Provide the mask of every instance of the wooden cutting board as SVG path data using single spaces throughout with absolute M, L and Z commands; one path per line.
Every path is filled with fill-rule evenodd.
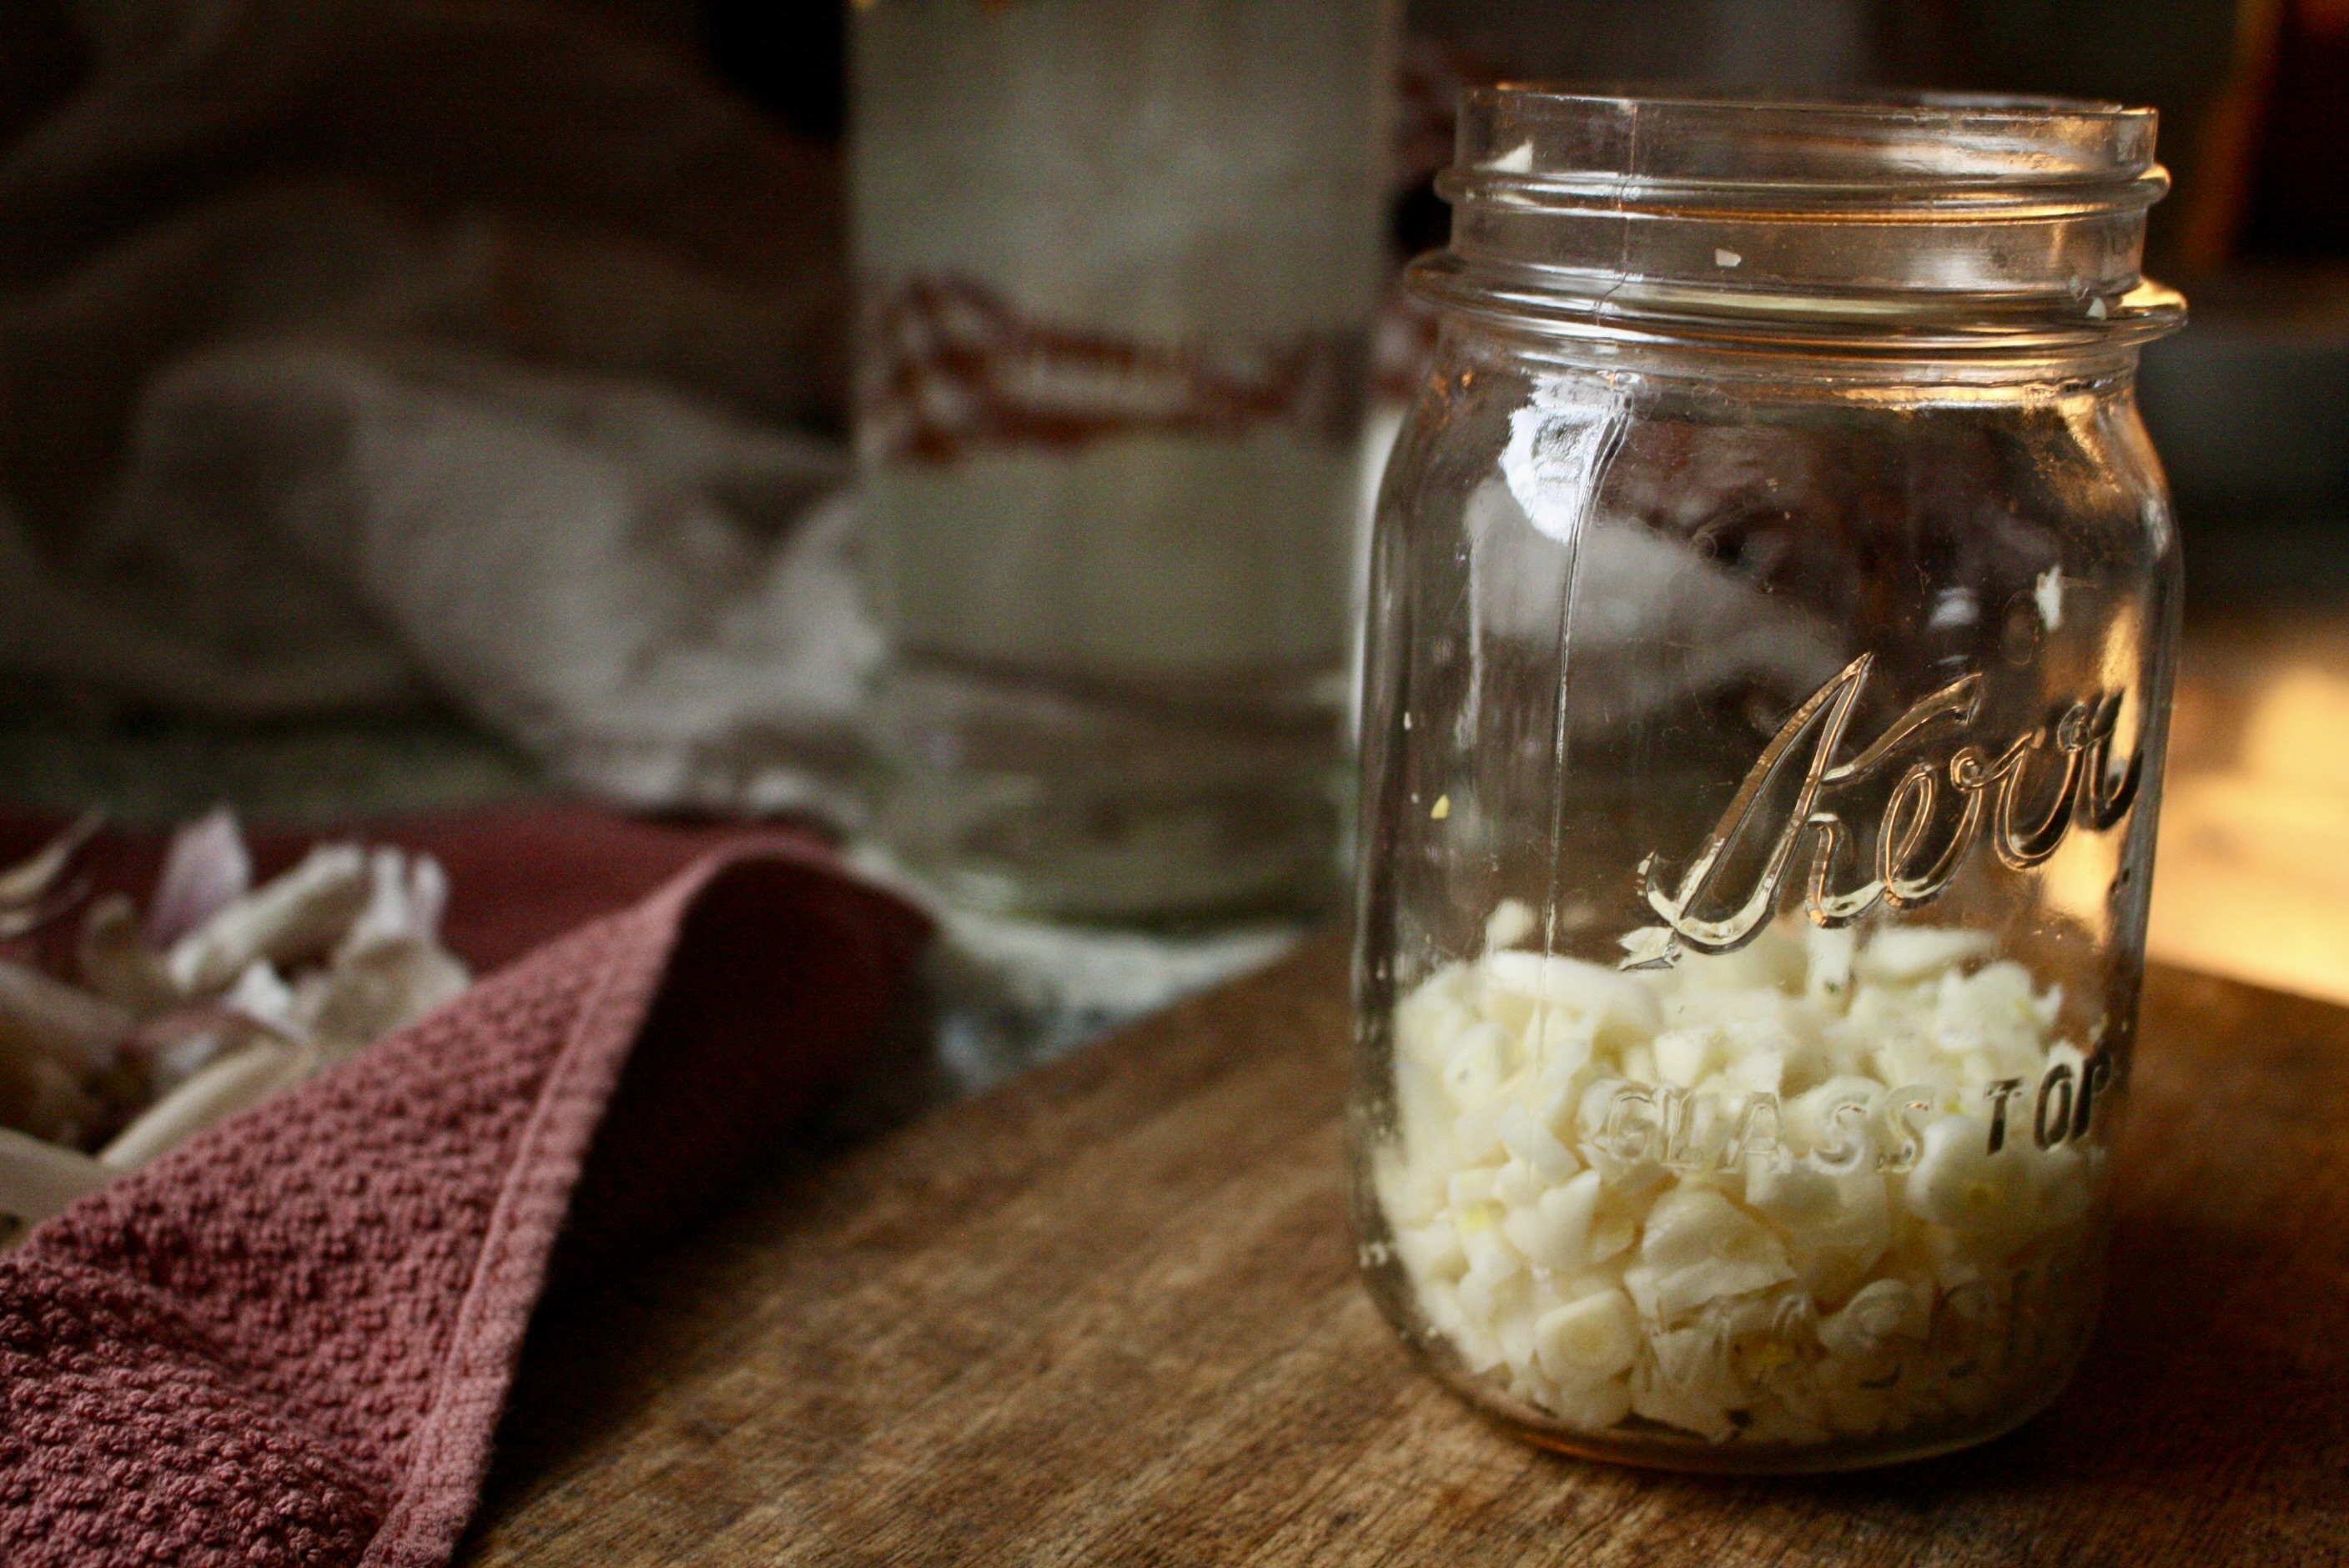
M 780 1176 L 718 1225 L 616 1281 L 550 1307 L 534 1331 L 481 1520 L 461 1560 L 482 1564 L 1094 1563 L 1695 1564 L 2278 1564 L 2349 1563 L 2349 1011 L 2173 970 L 2153 975 L 2126 1140 L 2113 1288 L 2095 1348 L 2068 1395 L 2018 1434 L 1971 1453 L 1854 1477 L 1727 1481 L 1621 1470 L 1540 1453 L 1489 1428 L 1412 1368 L 1353 1279 L 1340 1180 L 1347 1017 L 1340 954 L 1327 941 L 1276 969 L 818 1168 Z

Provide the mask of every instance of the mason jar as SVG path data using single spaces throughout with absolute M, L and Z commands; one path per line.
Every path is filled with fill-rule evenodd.
M 2055 100 L 1927 96 L 1815 102 L 1629 98 L 1505 87 L 1469 95 L 1444 194 L 1454 208 L 1452 244 L 1412 271 L 1443 321 L 1438 354 L 1386 470 L 1376 530 L 1365 674 L 1354 1157 L 1360 1253 L 1372 1294 L 1426 1367 L 1472 1403 L 1536 1441 L 1595 1458 L 1692 1470 L 1807 1470 L 1886 1462 L 1976 1443 L 2023 1422 L 2064 1386 L 2094 1323 L 2135 1021 L 2180 588 L 2176 528 L 2131 388 L 2140 346 L 2181 322 L 2182 301 L 2138 275 L 2146 209 L 2165 191 L 2150 111 Z

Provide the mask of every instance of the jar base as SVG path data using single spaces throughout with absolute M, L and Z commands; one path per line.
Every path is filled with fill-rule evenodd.
M 1510 1437 L 1571 1458 L 1643 1470 L 1709 1475 L 1787 1475 L 1836 1473 L 1919 1462 L 1992 1442 L 2019 1429 L 2048 1408 L 2068 1386 L 2078 1357 L 2048 1379 L 2045 1392 L 1991 1418 L 1836 1444 L 1751 1446 L 1731 1442 L 1713 1445 L 1660 1427 L 1653 1437 L 1635 1432 L 1602 1439 L 1575 1432 L 1420 1352 L 1417 1357 L 1452 1394 L 1477 1415 Z
M 905 662 L 883 672 L 874 697 L 871 736 L 877 762 L 875 827 L 895 855 L 958 906 L 985 913 L 1077 923 L 1143 924 L 1319 913 L 1332 902 L 1338 880 L 1340 827 L 1335 715 L 1310 680 L 1263 681 L 1239 696 L 1202 702 L 1195 693 L 1073 690 L 1051 683 Z

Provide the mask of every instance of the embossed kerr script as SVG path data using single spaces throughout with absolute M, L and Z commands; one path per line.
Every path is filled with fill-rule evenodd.
M 1640 893 L 1663 923 L 1627 935 L 1625 969 L 1668 966 L 1684 947 L 1714 954 L 1751 942 L 1776 911 L 1806 836 L 1813 842 L 1804 898 L 1806 914 L 1821 926 L 1843 926 L 1881 903 L 1899 910 L 1931 903 L 1946 890 L 1982 838 L 2004 865 L 2023 870 L 2050 858 L 2075 825 L 2106 831 L 2127 815 L 2142 774 L 2142 748 L 2116 769 L 2111 754 L 2124 693 L 2102 693 L 2073 702 L 2058 717 L 2015 737 L 1995 754 L 1969 740 L 1940 758 L 1916 757 L 1885 797 L 1872 831 L 1872 875 L 1849 886 L 1834 885 L 1847 847 L 1870 841 L 1837 800 L 1842 792 L 1915 753 L 1963 734 L 1981 707 L 1982 676 L 1971 673 L 1915 702 L 1855 756 L 1844 757 L 1852 715 L 1874 667 L 1875 655 L 1863 653 L 1795 709 L 1765 746 L 1685 872 L 1669 887 L 1660 852 L 1640 862 Z M 1764 804 L 1787 769 L 1804 769 L 1789 807 L 1774 823 Z M 1733 864 L 1754 864 L 1759 853 L 1748 886 L 1728 885 Z

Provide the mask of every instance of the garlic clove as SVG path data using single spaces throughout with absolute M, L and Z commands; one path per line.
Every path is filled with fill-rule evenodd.
M 336 967 L 377 947 L 398 944 L 434 944 L 447 899 L 447 877 L 437 861 L 427 855 L 409 856 L 395 848 L 377 848 L 367 857 L 367 898 L 336 947 L 332 962 Z
M 1644 1362 L 1634 1368 L 1630 1380 L 1633 1412 L 1649 1419 L 1699 1434 L 1711 1442 L 1723 1442 L 1735 1435 L 1736 1428 L 1724 1408 L 1671 1382 L 1652 1365 Z
M 291 1043 L 306 1043 L 310 1034 L 299 1014 L 295 992 L 267 961 L 255 961 L 243 971 L 221 1000 L 221 1006 L 265 1031 Z
M 1492 1223 L 1462 1227 L 1462 1249 L 1468 1262 L 1468 1277 L 1484 1281 L 1488 1286 L 1516 1274 L 1524 1268 L 1525 1260 L 1507 1240 L 1501 1228 Z
M 84 985 L 98 996 L 125 1009 L 133 1018 L 141 1021 L 168 1012 L 182 1000 L 159 953 L 141 934 L 134 905 L 127 896 L 118 893 L 98 899 L 87 912 L 77 945 L 77 970 Z
M 7 1128 L 0 1128 L 0 1251 L 11 1246 L 32 1228 L 110 1181 L 116 1172 L 79 1152 Z
M 1490 1194 L 1496 1201 L 1509 1208 L 1529 1207 L 1537 1202 L 1546 1185 L 1539 1173 L 1524 1161 L 1513 1158 L 1494 1173 Z
M 370 885 L 364 857 L 356 845 L 321 845 L 291 872 L 223 906 L 171 946 L 165 962 L 174 983 L 187 995 L 209 995 L 227 986 L 258 960 L 282 965 L 326 954 L 340 940 L 366 903 Z
M 1468 1267 L 1455 1226 L 1441 1221 L 1425 1225 L 1401 1229 L 1395 1233 L 1396 1251 L 1408 1271 L 1415 1279 L 1456 1282 Z
M 169 1094 L 214 1059 L 265 1033 L 246 1016 L 214 1002 L 175 1010 L 141 1025 L 125 1051 L 140 1067 L 149 1104 Z
M 14 1053 L 0 1047 L 0 1125 L 61 1146 L 78 1147 L 86 1139 L 102 1130 L 107 1116 L 103 1102 L 85 1088 L 76 1075 L 48 1056 L 28 1052 Z
M 1658 1075 L 1665 1081 L 1682 1088 L 1696 1086 L 1714 1066 L 1717 1034 L 1710 1028 L 1671 1029 L 1658 1036 L 1652 1045 Z
M 1556 1392 L 1547 1407 L 1568 1425 L 1586 1431 L 1603 1430 L 1627 1418 L 1633 1411 L 1633 1398 L 1627 1378 L 1618 1377 L 1584 1384 L 1563 1382 L 1555 1385 Z
M 295 1013 L 312 1036 L 333 1045 L 328 1056 L 338 1058 L 420 1019 L 469 987 L 471 976 L 463 963 L 428 940 L 404 938 L 379 943 L 341 955 Z
M 128 1009 L 21 965 L 0 959 L 0 1054 L 36 1055 L 54 1062 L 78 1079 L 92 1078 L 110 1069 L 135 1024 Z
M 195 1135 L 306 1078 L 316 1057 L 312 1050 L 276 1040 L 259 1038 L 209 1064 L 169 1095 L 148 1109 L 98 1153 L 98 1161 L 115 1172 L 136 1170 Z
M 38 908 L 57 893 L 76 856 L 104 824 L 105 811 L 95 808 L 88 810 L 27 859 L 0 872 L 0 913 L 12 913 Z M 14 929 L 8 934 L 22 934 Z

